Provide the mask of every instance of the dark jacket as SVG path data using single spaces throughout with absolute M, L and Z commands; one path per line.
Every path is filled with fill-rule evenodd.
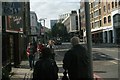
M 89 66 L 88 67 L 89 63 L 88 65 L 89 61 L 89 58 L 87 53 L 86 48 L 79 44 L 74 46 L 70 49 L 70 50 L 66 52 L 63 60 L 63 68 L 66 70 L 68 70 L 68 73 L 70 80 L 89 80 L 87 79 L 82 79 L 85 78 L 89 78 L 88 70 Z
M 33 73 L 33 80 L 57 80 L 58 78 L 58 68 L 55 61 L 53 59 L 47 58 L 42 58 L 36 62 Z

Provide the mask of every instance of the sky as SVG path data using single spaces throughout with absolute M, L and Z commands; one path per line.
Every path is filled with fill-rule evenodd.
M 66 13 L 70 13 L 70 11 L 74 10 L 78 10 L 80 7 L 80 2 L 79 4 L 80 0 L 40 0 L 42 1 L 38 0 L 30 0 L 30 10 L 35 12 L 37 16 L 38 20 L 41 19 L 47 18 L 45 20 L 45 26 L 49 28 L 50 28 L 50 20 L 58 19 L 60 17 L 58 16 Z M 42 23 L 43 25 L 43 22 Z

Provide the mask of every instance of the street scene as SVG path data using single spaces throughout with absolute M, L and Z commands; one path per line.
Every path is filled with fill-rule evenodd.
M 94 45 L 94 48 L 92 48 L 93 60 L 93 70 L 96 75 L 100 77 L 97 79 L 102 78 L 104 80 L 118 80 L 118 75 L 119 77 L 118 72 L 118 49 L 116 45 L 111 44 L 110 47 L 106 47 L 106 45 L 101 45 L 101 48 L 97 48 L 100 46 L 98 45 Z M 64 43 L 61 45 L 56 45 L 57 48 L 55 50 L 55 59 L 59 68 L 59 74 L 58 72 L 59 78 L 58 80 L 62 80 L 61 79 L 63 75 L 63 72 L 64 70 L 62 66 L 63 66 L 63 58 L 66 51 L 70 48 L 71 44 L 69 43 Z M 32 79 L 32 75 L 33 71 L 30 71 L 28 61 L 26 60 L 27 61 L 23 61 L 21 64 L 21 68 L 13 68 L 14 72 L 16 72 L 16 74 L 11 77 L 12 79 L 13 80 L 18 80 L 20 77 L 21 79 L 22 80 L 22 78 L 25 78 L 25 80 L 28 80 L 26 79 L 30 80 Z M 36 61 L 37 59 L 37 54 L 36 56 Z
M 54 0 L 49 1 L 45 0 L 41 1 L 36 0 L 32 1 L 33 0 L 27 0 L 23 1 L 17 0 L 16 2 L 12 1 L 0 1 L 0 48 L 1 46 L 0 52 L 1 60 L 0 64 L 1 68 L 0 70 L 1 75 L 0 79 L 3 80 L 83 80 L 120 80 L 120 22 L 120 0 L 109 0 L 111 1 L 105 0 L 65 0 L 67 1 L 62 0 L 58 1 Z

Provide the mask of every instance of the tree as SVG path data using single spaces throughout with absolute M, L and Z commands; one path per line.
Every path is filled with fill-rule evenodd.
M 52 31 L 52 35 L 53 37 L 57 37 L 62 38 L 63 42 L 64 40 L 64 39 L 68 38 L 69 35 L 68 34 L 67 29 L 65 25 L 59 22 L 60 23 L 57 23 L 53 26 Z

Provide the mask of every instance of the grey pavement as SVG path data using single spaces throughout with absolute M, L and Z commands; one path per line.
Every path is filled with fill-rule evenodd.
M 32 74 L 33 72 L 34 71 L 29 69 L 28 61 L 22 61 L 20 65 L 20 68 L 12 68 L 11 74 L 12 72 L 12 74 L 10 78 L 12 80 L 31 80 Z
M 18 68 L 14 68 L 13 66 L 11 73 L 13 75 L 10 75 L 10 79 L 13 80 L 31 80 L 32 78 L 32 76 L 33 70 L 30 70 L 29 65 L 29 64 L 28 60 L 24 60 L 26 61 L 21 61 L 20 67 Z M 38 56 L 40 55 L 36 54 L 35 57 L 35 61 L 37 61 L 39 57 Z
M 26 61 L 22 61 L 20 65 L 20 68 L 12 68 L 12 72 L 11 70 L 12 75 L 10 76 L 11 80 L 31 80 L 33 71 L 34 70 L 30 70 L 29 67 L 29 63 L 27 59 Z M 97 47 L 95 46 L 100 47 L 118 47 L 118 45 L 114 44 L 93 44 L 93 47 Z M 63 66 L 60 64 L 62 64 L 60 60 L 60 63 L 58 60 L 57 64 L 60 68 L 61 67 Z M 61 72 L 57 75 L 62 76 L 63 76 L 62 72 Z M 86 45 L 86 44 L 85 43 L 85 45 Z

